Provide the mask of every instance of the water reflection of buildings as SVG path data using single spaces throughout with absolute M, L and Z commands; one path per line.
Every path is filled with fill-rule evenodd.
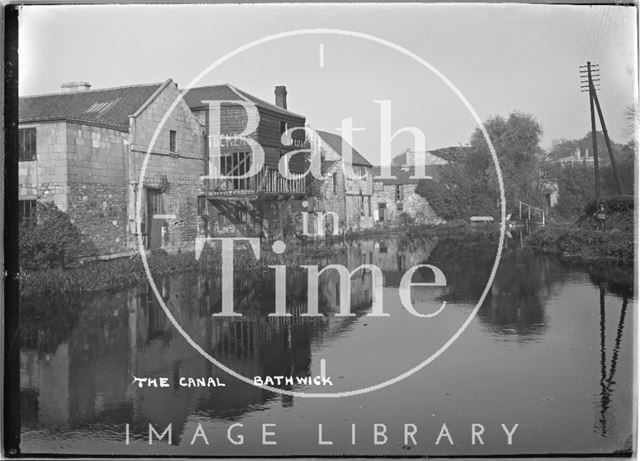
M 85 428 L 89 425 L 131 425 L 133 433 L 146 433 L 148 423 L 163 427 L 172 422 L 174 434 L 180 434 L 188 416 L 194 412 L 232 419 L 277 397 L 272 393 L 235 380 L 201 357 L 175 330 L 150 290 L 137 288 L 119 292 L 81 298 L 72 309 L 62 300 L 58 305 L 46 300 L 48 312 L 56 312 L 56 322 L 47 313 L 22 322 L 20 365 L 23 430 L 38 429 L 52 430 Z M 306 376 L 312 374 L 311 365 L 312 349 L 347 330 L 354 319 L 330 316 L 320 319 L 299 317 L 300 312 L 306 311 L 306 300 L 301 298 L 302 289 L 292 285 L 286 304 L 294 313 L 293 318 L 270 318 L 266 315 L 273 307 L 268 281 L 237 288 L 241 318 L 212 317 L 212 313 L 220 311 L 220 289 L 218 280 L 186 274 L 159 281 L 158 288 L 173 316 L 195 341 L 223 364 L 245 376 Z M 228 387 L 210 388 L 188 388 L 180 386 L 180 377 L 210 377 L 218 378 Z M 134 377 L 168 377 L 172 389 L 138 389 L 131 383 Z M 351 296 L 363 307 L 371 303 L 371 291 L 366 278 L 354 283 Z M 321 291 L 328 300 L 335 281 L 328 277 L 321 280 Z M 321 305 L 322 312 L 333 312 L 334 305 Z M 25 313 L 33 310 L 38 301 L 24 308 Z M 292 399 L 283 397 L 282 405 L 292 405 Z
M 82 428 L 94 424 L 121 425 L 130 422 L 133 432 L 145 431 L 148 423 L 160 426 L 172 423 L 174 433 L 179 434 L 188 416 L 194 412 L 222 418 L 234 418 L 279 396 L 235 380 L 201 357 L 176 331 L 149 288 L 136 288 L 108 294 L 78 297 L 70 304 L 66 299 L 56 303 L 46 299 L 47 312 L 22 323 L 21 374 L 21 397 L 24 429 Z M 306 309 L 306 278 L 303 271 L 298 276 L 291 274 L 287 280 L 287 309 L 295 315 L 290 318 L 271 318 L 266 315 L 274 309 L 274 280 L 268 276 L 259 280 L 244 278 L 237 281 L 234 292 L 236 311 L 244 313 L 242 318 L 211 317 L 221 310 L 221 287 L 218 278 L 187 274 L 158 280 L 158 288 L 169 310 L 192 339 L 223 364 L 246 377 L 261 376 L 304 376 L 313 374 L 311 367 L 313 350 L 350 330 L 355 318 L 329 315 L 339 310 L 340 282 L 337 271 L 328 271 L 321 276 L 319 287 L 320 310 L 328 316 L 319 319 L 299 317 Z M 377 264 L 392 287 L 406 269 L 431 251 L 414 252 L 404 251 L 396 241 L 384 242 L 367 241 L 350 244 L 330 263 L 343 265 L 352 270 L 362 264 Z M 372 287 L 372 273 L 361 270 L 352 277 L 350 288 L 352 311 L 358 316 L 366 314 L 376 295 Z M 180 377 L 203 377 L 213 377 L 234 385 L 220 388 L 185 388 L 180 386 Z M 138 389 L 131 383 L 134 377 L 168 377 L 172 389 Z M 282 398 L 282 405 L 293 405 L 292 398 Z M 39 301 L 35 301 L 23 311 L 32 312 Z M 56 322 L 52 321 L 50 312 L 56 312 Z
M 110 431 L 112 437 L 120 437 L 125 423 L 131 424 L 132 433 L 146 435 L 149 422 L 160 428 L 172 423 L 174 436 L 179 438 L 190 416 L 234 420 L 275 400 L 286 406 L 294 405 L 293 399 L 276 395 L 233 379 L 205 360 L 177 333 L 149 290 L 137 288 L 114 293 L 52 301 L 34 301 L 22 307 L 20 370 L 23 432 L 33 430 L 59 432 L 73 430 Z M 159 291 L 173 315 L 197 343 L 228 367 L 246 376 L 305 376 L 319 373 L 311 368 L 313 355 L 323 345 L 353 330 L 357 319 L 328 316 L 320 320 L 295 316 L 289 319 L 267 317 L 274 308 L 273 280 L 250 280 L 236 286 L 236 298 L 242 318 L 221 318 L 210 315 L 221 310 L 220 284 L 216 278 L 186 274 L 159 281 Z M 548 321 L 544 306 L 567 271 L 551 258 L 539 258 L 514 252 L 504 257 L 489 297 L 477 317 L 491 333 L 521 341 L 535 340 L 546 330 Z M 397 287 L 401 276 L 414 265 L 424 263 L 437 265 L 448 275 L 449 285 L 440 291 L 411 291 L 416 300 L 437 297 L 475 303 L 484 287 L 492 255 L 470 251 L 452 251 L 440 242 L 422 242 L 417 246 L 390 239 L 386 241 L 363 241 L 346 245 L 339 259 L 329 262 L 343 264 L 351 270 L 361 264 L 375 264 L 383 271 L 386 287 Z M 622 298 L 622 308 L 607 305 L 606 322 L 617 322 L 617 331 L 605 349 L 604 306 L 601 317 L 601 389 L 596 429 L 605 436 L 611 429 L 612 401 L 626 315 L 629 283 L 611 281 L 610 272 L 590 272 L 593 282 Z M 354 275 L 350 295 L 357 316 L 366 314 L 374 296 L 369 272 Z M 339 309 L 339 279 L 329 273 L 320 280 L 321 311 L 331 314 Z M 287 282 L 287 306 L 297 314 L 306 311 L 306 285 L 292 273 Z M 204 377 L 217 377 L 228 386 L 217 388 L 180 388 L 179 377 Z M 168 377 L 172 388 L 139 390 L 132 385 L 133 376 Z M 415 274 L 414 282 L 425 275 Z

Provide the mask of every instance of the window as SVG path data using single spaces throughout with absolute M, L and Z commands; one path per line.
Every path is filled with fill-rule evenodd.
M 19 161 L 32 161 L 36 160 L 36 128 L 29 128 L 25 129 L 19 129 Z
M 34 225 L 36 222 L 36 200 L 19 200 L 19 223 L 27 225 Z
M 402 203 L 401 201 L 396 203 L 396 207 L 397 211 L 403 211 L 403 201 Z
M 402 201 L 403 199 L 403 193 L 402 186 L 398 185 L 396 185 L 395 188 L 395 201 Z
M 385 221 L 385 217 L 386 203 L 378 203 L 378 220 L 381 221 Z
M 252 160 L 252 156 L 250 152 L 235 152 L 227 154 L 223 157 L 220 158 L 222 174 L 226 176 L 240 176 L 245 174 L 249 171 Z M 252 178 L 243 178 L 239 179 L 231 179 L 228 184 L 231 190 L 244 190 L 251 189 L 253 186 Z
M 367 216 L 370 217 L 372 216 L 372 197 L 370 196 L 368 196 L 368 197 Z
M 332 177 L 333 185 L 333 194 L 337 194 L 337 173 L 333 173 Z
M 169 144 L 170 145 L 169 148 L 170 152 L 176 152 L 176 131 L 172 130 L 170 130 L 169 135 L 170 135 Z

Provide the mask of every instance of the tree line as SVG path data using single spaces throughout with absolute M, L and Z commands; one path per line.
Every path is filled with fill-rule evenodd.
M 557 203 L 550 212 L 564 218 L 574 218 L 580 216 L 587 205 L 595 199 L 594 174 L 591 150 L 591 132 L 577 140 L 558 139 L 547 151 L 540 146 L 542 127 L 533 115 L 514 111 L 508 117 L 496 116 L 489 119 L 484 124 L 496 152 L 503 179 L 507 212 L 516 215 L 520 201 L 542 208 L 548 208 L 550 195 L 557 195 Z M 427 200 L 438 215 L 447 220 L 468 218 L 475 215 L 499 216 L 499 184 L 493 159 L 488 145 L 480 129 L 476 127 L 467 145 L 436 150 L 432 153 L 446 159 L 449 163 L 439 168 L 437 176 L 432 180 L 421 180 L 415 191 Z M 635 144 L 632 140 L 625 144 L 612 143 L 623 194 L 632 195 L 634 190 Z M 614 176 L 603 134 L 597 132 L 598 157 L 600 161 L 600 175 L 601 195 L 605 197 L 618 195 Z

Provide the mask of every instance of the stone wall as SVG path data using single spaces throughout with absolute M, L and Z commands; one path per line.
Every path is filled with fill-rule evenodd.
M 426 200 L 421 196 L 415 192 L 416 188 L 416 185 L 408 185 L 404 187 L 403 210 L 412 217 L 413 217 L 416 222 L 422 224 L 436 224 L 444 222 L 441 218 L 439 218 Z
M 128 139 L 128 133 L 105 128 L 71 123 L 66 124 L 68 183 L 68 213 L 72 221 L 82 233 L 82 244 L 76 251 L 75 256 L 90 256 L 119 254 L 127 251 L 127 201 L 126 158 Z
M 19 200 L 31 200 L 40 199 L 50 201 L 54 201 L 61 210 L 67 211 L 68 181 L 67 159 L 66 155 L 67 147 L 67 131 L 65 122 L 51 122 L 36 124 L 21 124 L 19 128 L 36 128 L 36 161 L 19 161 Z
M 66 122 L 47 122 L 36 124 L 22 124 L 20 128 L 36 127 L 36 161 L 20 162 L 19 171 L 20 198 L 53 201 L 61 210 L 66 212 L 81 234 L 83 242 L 75 250 L 71 257 L 81 257 L 121 253 L 127 249 L 125 228 L 127 203 L 125 165 L 125 156 L 128 134 L 107 128 Z
M 347 227 L 353 230 L 369 228 L 373 226 L 373 212 L 371 211 L 375 206 L 371 195 L 347 195 L 345 199 L 346 205 L 347 223 Z
M 129 245 L 137 248 L 136 231 L 136 204 L 138 194 L 142 194 L 142 215 L 146 213 L 146 195 L 149 188 L 161 191 L 161 214 L 169 216 L 163 224 L 162 248 L 172 251 L 193 249 L 202 222 L 198 215 L 197 201 L 200 190 L 200 179 L 205 173 L 204 138 L 203 128 L 182 98 L 166 119 L 152 148 L 145 173 L 142 188 L 136 187 L 149 143 L 160 125 L 167 111 L 180 93 L 174 83 L 169 83 L 159 95 L 132 120 L 132 145 L 128 168 L 129 191 L 128 218 Z M 170 130 L 176 131 L 176 152 L 170 152 L 169 134 Z
M 380 188 L 380 182 L 374 188 L 373 202 L 372 205 L 374 210 L 379 210 L 379 203 L 385 203 L 386 207 L 384 221 L 395 221 L 403 212 L 412 217 L 417 223 L 426 224 L 443 222 L 443 220 L 437 216 L 426 200 L 415 192 L 416 184 L 410 184 L 400 185 L 401 191 L 401 200 L 396 202 L 396 185 L 385 185 Z M 381 220 L 375 211 L 377 221 Z
M 347 225 L 347 214 L 345 196 L 345 177 L 342 169 L 340 163 L 336 163 L 331 169 L 327 171 L 320 187 L 320 196 L 316 207 L 310 207 L 310 211 L 315 212 L 323 212 L 321 213 L 333 212 L 337 213 L 339 220 L 339 233 L 343 232 Z M 310 214 L 309 232 L 312 234 L 318 234 L 316 214 Z M 325 219 L 325 223 L 329 222 L 333 223 L 333 219 L 328 215 Z M 333 228 L 331 227 L 325 233 L 329 232 L 333 233 Z

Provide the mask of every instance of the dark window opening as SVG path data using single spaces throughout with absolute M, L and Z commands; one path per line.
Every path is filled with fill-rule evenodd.
M 402 201 L 403 199 L 402 187 L 400 185 L 396 185 L 395 188 L 395 201 Z
M 287 122 L 285 121 L 280 121 L 280 134 L 283 134 L 288 129 Z
M 36 128 L 28 128 L 24 129 L 19 129 L 19 161 L 32 161 L 36 160 L 37 153 L 36 150 Z
M 197 210 L 198 216 L 203 217 L 208 215 L 207 202 L 206 196 L 198 196 L 197 201 Z
M 37 217 L 36 208 L 36 200 L 19 200 L 19 223 L 30 226 L 35 225 Z
M 176 131 L 172 130 L 171 129 L 169 133 L 170 135 L 170 140 L 169 138 L 170 143 L 168 144 L 170 144 L 169 148 L 170 152 L 176 152 Z
M 337 194 L 337 173 L 333 173 L 332 177 L 333 187 L 333 194 Z

